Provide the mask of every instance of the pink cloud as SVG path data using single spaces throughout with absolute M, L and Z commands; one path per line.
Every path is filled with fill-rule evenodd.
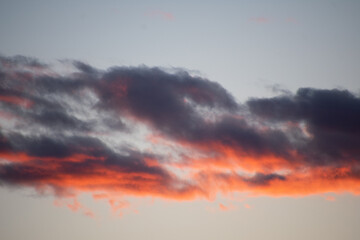
M 173 14 L 169 12 L 166 12 L 158 10 L 153 10 L 155 11 L 149 11 L 145 13 L 145 16 L 152 17 L 160 18 L 168 21 L 173 21 L 175 18 Z
M 266 24 L 274 21 L 275 20 L 270 18 L 264 17 L 253 17 L 249 19 L 249 21 L 261 24 Z M 295 24 L 298 22 L 295 18 L 289 17 L 285 19 L 278 19 L 278 22 L 284 22 L 288 23 Z
M 81 211 L 83 214 L 84 215 L 91 218 L 95 218 L 95 214 L 88 208 L 80 203 L 76 197 L 68 199 L 61 198 L 63 199 L 56 199 L 53 201 L 53 205 L 57 207 L 61 207 L 65 206 L 73 212 L 76 212 Z
M 251 18 L 250 21 L 258 23 L 269 23 L 270 21 L 270 19 L 265 17 L 253 17 L 255 18 Z
M 297 20 L 291 17 L 290 17 L 286 19 L 286 22 L 289 23 L 297 23 Z
M 219 205 L 220 210 L 225 211 L 229 210 L 229 208 L 221 203 Z
M 235 210 L 235 206 L 231 204 L 225 205 L 221 203 L 219 205 L 219 209 L 222 211 L 226 211 Z
M 244 204 L 244 207 L 248 209 L 253 208 L 248 204 Z

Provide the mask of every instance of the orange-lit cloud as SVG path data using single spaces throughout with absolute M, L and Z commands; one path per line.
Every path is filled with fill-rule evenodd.
M 234 208 L 236 207 L 231 204 L 223 205 L 225 204 L 219 203 L 219 209 L 222 211 L 228 211 L 236 209 Z
M 68 199 L 58 199 L 54 200 L 53 204 L 57 207 L 61 207 L 65 206 L 74 212 L 79 212 L 80 210 L 82 214 L 88 217 L 95 218 L 95 214 L 89 209 L 81 204 L 76 198 L 70 198 Z
M 336 201 L 336 198 L 333 196 L 327 196 L 326 195 L 325 200 L 329 201 L 333 201 L 331 202 Z
M 248 204 L 244 204 L 244 207 L 248 209 L 250 209 L 252 207 Z
M 324 90 L 303 88 L 294 93 L 271 98 L 253 98 L 242 105 L 225 89 L 217 83 L 198 77 L 192 76 L 185 71 L 170 73 L 159 68 L 135 67 L 115 67 L 105 71 L 99 70 L 80 62 L 73 61 L 74 72 L 63 75 L 48 75 L 52 68 L 27 58 L 8 58 L 2 57 L 0 63 L 3 81 L 0 90 L 0 179 L 4 184 L 32 188 L 42 194 L 49 193 L 61 198 L 75 199 L 62 205 L 74 211 L 80 211 L 89 216 L 95 215 L 77 201 L 77 196 L 86 193 L 91 194 L 94 199 L 103 199 L 108 202 L 114 214 L 121 215 L 128 206 L 126 196 L 144 197 L 148 196 L 181 201 L 199 199 L 213 199 L 220 193 L 246 192 L 254 196 L 304 196 L 315 194 L 348 192 L 354 194 L 360 194 L 360 98 L 347 90 Z M 231 205 L 219 204 L 220 211 L 232 209 Z M 38 64 L 41 68 L 28 67 L 29 64 Z

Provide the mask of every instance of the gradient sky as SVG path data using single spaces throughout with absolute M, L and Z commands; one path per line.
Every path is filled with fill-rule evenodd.
M 0 0 L 0 7 L 0 235 L 1 239 L 248 239 L 358 239 L 360 234 L 360 126 L 360 1 L 249 1 L 12 1 Z

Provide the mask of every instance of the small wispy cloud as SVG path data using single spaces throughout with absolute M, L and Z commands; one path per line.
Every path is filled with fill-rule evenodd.
M 285 19 L 281 19 L 266 17 L 253 17 L 248 20 L 251 22 L 261 24 L 278 23 L 288 23 L 295 24 L 299 22 L 294 18 L 292 17 L 289 17 Z
M 286 22 L 289 23 L 298 23 L 298 21 L 294 18 L 290 17 L 286 19 Z
M 325 196 L 325 200 L 327 201 L 331 201 L 332 202 L 336 201 L 336 198 L 333 196 Z
M 153 18 L 157 18 L 169 21 L 173 21 L 175 18 L 173 14 L 172 13 L 158 10 L 150 10 L 152 11 L 147 11 L 145 14 L 145 16 Z
M 244 204 L 244 207 L 248 209 L 253 208 L 248 204 Z
M 270 22 L 270 18 L 264 17 L 252 17 L 254 18 L 250 18 L 251 23 L 252 22 L 259 23 L 263 24 L 268 23 Z
M 222 211 L 227 211 L 234 210 L 236 209 L 234 205 L 233 204 L 229 204 L 225 205 L 221 203 L 219 203 L 219 209 Z

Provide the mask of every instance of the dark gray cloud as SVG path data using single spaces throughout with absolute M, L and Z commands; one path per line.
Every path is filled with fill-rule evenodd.
M 19 67 L 23 68 L 26 67 L 45 68 L 49 67 L 48 66 L 48 65 L 41 62 L 38 59 L 21 55 L 17 55 L 12 57 L 8 57 L 0 55 L 0 64 L 4 67 L 8 68 Z
M 219 190 L 218 184 L 210 184 L 217 176 L 225 185 L 219 188 L 260 188 L 271 187 L 273 183 L 286 184 L 299 169 L 305 171 L 316 167 L 331 173 L 346 169 L 344 178 L 327 177 L 332 180 L 350 178 L 359 179 L 360 143 L 360 98 L 347 90 L 323 90 L 307 88 L 299 89 L 294 95 L 285 90 L 286 95 L 270 98 L 251 99 L 242 105 L 221 85 L 203 78 L 192 76 L 182 69 L 171 73 L 159 68 L 139 67 L 116 67 L 100 70 L 80 61 L 65 61 L 72 70 L 66 73 L 58 73 L 49 65 L 41 63 L 35 59 L 18 56 L 14 57 L 0 57 L 0 177 L 3 182 L 15 184 L 37 186 L 49 186 L 55 190 L 73 188 L 80 191 L 103 190 L 116 190 L 137 195 L 154 195 L 182 199 L 208 195 Z M 185 166 L 196 169 L 202 164 L 213 168 L 220 166 L 230 171 L 232 166 L 257 173 L 251 177 L 232 174 L 205 172 L 202 177 L 187 180 L 169 169 L 185 161 Z M 155 135 L 168 142 L 168 152 L 161 154 L 155 143 L 146 148 L 149 139 L 140 134 Z M 277 174 L 279 169 L 288 171 L 287 175 Z M 140 135 L 143 142 L 139 143 Z M 208 161 L 202 162 L 201 157 Z
M 220 109 L 230 111 L 235 111 L 238 106 L 232 96 L 223 88 L 219 84 L 197 77 L 191 77 L 187 72 L 178 72 L 174 74 L 167 73 L 157 68 L 149 68 L 145 67 L 135 68 L 129 68 L 119 67 L 110 69 L 102 78 L 95 90 L 100 97 L 101 101 L 99 105 L 101 108 L 118 110 L 120 114 L 130 114 L 160 130 L 169 135 L 183 137 L 190 133 L 200 126 L 204 124 L 202 117 L 195 111 L 195 106 L 202 106 L 215 110 Z
M 340 90 L 336 89 L 330 90 L 323 90 L 307 88 L 300 88 L 295 95 L 294 95 L 262 99 L 253 99 L 248 101 L 247 103 L 253 113 L 271 120 L 278 121 L 305 121 L 314 128 L 320 128 L 329 131 L 347 132 L 356 134 L 360 134 L 360 98 L 346 90 Z
M 304 123 L 307 131 L 310 136 L 304 144 L 294 146 L 299 152 L 305 156 L 306 160 L 314 164 L 341 164 L 341 162 L 360 162 L 360 98 L 346 90 L 340 90 L 336 89 L 330 90 L 323 90 L 307 88 L 298 89 L 297 94 L 271 98 L 250 99 L 247 104 L 252 113 L 273 123 L 285 122 Z
M 244 182 L 254 186 L 261 186 L 268 185 L 272 182 L 270 181 L 277 180 L 286 181 L 286 177 L 278 174 L 272 173 L 273 174 L 256 173 L 253 177 L 247 178 L 243 178 Z

